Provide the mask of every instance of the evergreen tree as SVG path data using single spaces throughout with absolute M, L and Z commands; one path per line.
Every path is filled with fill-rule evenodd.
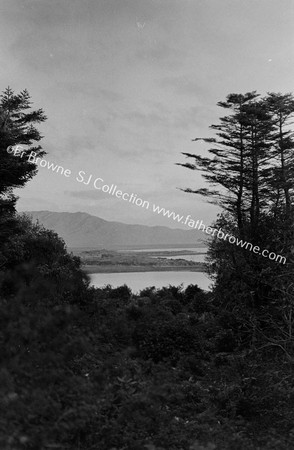
M 204 178 L 215 188 L 185 189 L 185 191 L 212 197 L 214 201 L 221 205 L 225 212 L 216 223 L 216 228 L 220 227 L 235 236 L 269 251 L 286 257 L 288 263 L 284 266 L 247 250 L 215 238 L 210 245 L 210 255 L 211 269 L 215 274 L 220 294 L 224 299 L 224 292 L 234 291 L 237 298 L 248 297 L 250 305 L 260 305 L 264 300 L 271 301 L 275 295 L 276 283 L 281 291 L 287 288 L 287 277 L 293 273 L 293 251 L 294 245 L 293 232 L 294 224 L 293 215 L 294 135 L 290 128 L 294 105 L 292 94 L 269 94 L 264 98 L 259 98 L 255 91 L 244 95 L 232 94 L 228 95 L 226 101 L 217 104 L 231 113 L 221 118 L 219 124 L 210 126 L 216 131 L 216 138 L 202 139 L 206 142 L 214 146 L 207 151 L 212 157 L 204 157 L 197 154 L 184 153 L 188 158 L 193 159 L 193 163 L 178 164 L 190 169 L 202 171 Z M 280 279 L 278 283 L 274 275 Z
M 14 221 L 13 217 L 15 210 L 16 197 L 13 193 L 13 189 L 22 187 L 36 174 L 37 168 L 36 164 L 28 161 L 28 156 L 32 150 L 37 156 L 41 156 L 45 154 L 40 145 L 36 144 L 43 138 L 35 125 L 47 120 L 42 109 L 32 110 L 31 108 L 32 104 L 29 93 L 25 90 L 16 95 L 9 87 L 0 95 L 0 244 L 5 242 L 6 238 L 11 232 L 11 227 Z M 8 147 L 13 147 L 18 145 L 21 146 L 23 153 L 15 154 L 7 151 Z
M 235 217 L 237 221 L 240 234 L 244 238 L 246 223 L 251 222 L 251 230 L 256 229 L 261 207 L 265 202 L 266 192 L 264 185 L 269 172 L 268 163 L 272 127 L 271 118 L 265 109 L 263 102 L 258 99 L 258 95 L 255 91 L 244 94 L 229 94 L 224 102 L 219 102 L 218 106 L 230 111 L 230 114 L 220 118 L 220 124 L 210 126 L 216 133 L 217 137 L 205 139 L 197 138 L 192 141 L 202 141 L 215 145 L 207 151 L 213 156 L 209 158 L 194 154 L 183 153 L 186 157 L 194 159 L 194 163 L 178 164 L 193 170 L 200 170 L 207 181 L 218 188 L 213 190 L 205 188 L 193 190 L 185 188 L 185 191 L 211 197 L 227 211 Z
M 275 184 L 277 190 L 282 190 L 283 194 L 282 204 L 284 207 L 287 218 L 289 218 L 291 214 L 294 190 L 294 133 L 290 128 L 294 113 L 294 98 L 292 94 L 269 93 L 266 99 L 266 106 L 272 115 L 274 123 L 274 142 L 275 154 L 277 162 L 277 166 L 275 169 Z

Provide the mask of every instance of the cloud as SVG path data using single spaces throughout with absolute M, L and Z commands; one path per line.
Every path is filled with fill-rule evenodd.
M 212 133 L 209 129 L 210 125 L 215 121 L 217 117 L 216 110 L 218 108 L 212 106 L 203 104 L 203 105 L 194 106 L 189 108 L 186 108 L 181 111 L 179 111 L 173 119 L 173 126 L 178 129 L 185 130 L 189 130 L 193 128 L 195 132 L 199 133 L 200 131 L 202 134 L 205 129 L 205 136 Z M 193 135 L 194 136 L 187 136 L 187 139 L 197 137 Z
M 199 79 L 197 81 L 189 79 L 189 76 L 180 75 L 182 76 L 172 76 L 164 77 L 158 81 L 158 86 L 165 88 L 172 88 L 173 92 L 179 95 L 190 96 L 188 97 L 194 96 L 196 102 L 199 97 L 202 101 L 207 98 L 208 90 L 203 83 L 199 83 Z
M 5 20 L 11 23 L 17 23 L 19 29 L 27 28 L 27 25 L 35 26 L 36 24 L 42 28 L 51 28 L 58 25 L 66 25 L 72 15 L 68 14 L 70 0 L 65 0 L 61 2 L 58 0 L 50 0 L 50 3 L 46 0 L 4 0 L 2 3 L 2 13 L 5 18 Z
M 82 199 L 87 199 L 100 201 L 105 199 L 107 195 L 101 191 L 95 190 L 84 190 L 74 191 L 70 191 L 64 190 L 64 194 L 71 197 Z M 115 198 L 109 195 L 108 194 L 109 199 Z M 98 197 L 103 197 L 104 198 L 100 198 Z
M 131 182 L 124 182 L 122 181 L 116 182 L 113 179 L 112 182 L 104 180 L 103 184 L 110 186 L 113 184 L 117 186 L 116 190 L 120 190 L 129 194 L 134 193 L 139 197 L 149 195 L 158 195 L 160 191 L 160 183 L 152 180 L 154 182 L 150 185 L 147 181 L 145 183 Z M 110 199 L 117 200 L 117 197 L 97 189 L 89 189 L 89 187 L 85 187 L 81 186 L 81 190 L 65 190 L 64 193 L 67 196 L 82 199 L 87 199 L 92 200 L 103 201 L 106 199 Z M 91 180 L 94 181 L 95 177 Z
M 33 29 L 29 32 L 21 33 L 14 41 L 10 48 L 11 54 L 21 62 L 23 66 L 28 67 L 32 70 L 38 72 L 56 74 L 66 76 L 79 72 L 87 67 L 89 63 L 89 54 L 84 52 L 80 45 L 73 45 L 70 40 L 64 37 L 62 32 L 54 34 L 51 32 L 43 30 L 38 30 L 38 39 Z M 77 67 L 76 60 L 78 56 L 80 64 Z
M 137 62 L 141 62 L 143 61 L 149 64 L 154 64 L 159 65 L 160 68 L 163 65 L 168 67 L 171 69 L 178 68 L 181 63 L 185 57 L 185 51 L 181 51 L 176 48 L 171 46 L 162 40 L 153 39 L 151 42 L 145 42 L 145 45 L 135 50 L 132 56 L 133 60 Z
M 138 111 L 132 111 L 128 113 L 124 116 L 126 120 L 127 120 L 131 123 L 136 125 L 137 126 L 141 126 L 145 128 L 154 127 L 154 126 L 159 127 L 157 126 L 162 127 L 162 126 L 166 127 L 170 126 L 170 118 L 167 116 L 165 116 L 154 111 L 150 112 Z
M 17 205 L 17 211 L 22 212 L 24 211 L 41 210 L 47 209 L 53 211 L 58 211 L 63 209 L 60 204 L 40 197 L 24 197 L 22 196 L 18 201 L 16 207 Z
M 61 95 L 70 99 L 76 98 L 78 96 L 87 97 L 87 102 L 93 103 L 98 101 L 96 100 L 102 100 L 108 103 L 115 103 L 123 100 L 124 96 L 120 93 L 94 84 L 89 82 L 82 83 L 78 80 L 65 80 L 63 81 L 57 81 L 54 85 L 49 87 L 47 91 L 49 95 L 50 94 Z

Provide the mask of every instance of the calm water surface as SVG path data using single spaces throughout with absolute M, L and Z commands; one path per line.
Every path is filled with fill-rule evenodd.
M 212 283 L 205 273 L 201 272 L 179 271 L 172 271 L 168 272 L 140 272 L 118 273 L 99 273 L 90 275 L 92 285 L 96 287 L 102 287 L 108 284 L 112 285 L 114 288 L 125 284 L 130 287 L 134 294 L 135 293 L 147 287 L 154 286 L 158 288 L 165 286 L 172 285 L 177 286 L 183 283 L 183 286 L 186 287 L 190 284 L 196 284 L 201 288 L 205 290 L 209 290 L 209 287 Z

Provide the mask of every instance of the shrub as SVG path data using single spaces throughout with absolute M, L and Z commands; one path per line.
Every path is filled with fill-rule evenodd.
M 145 317 L 143 321 L 138 321 L 133 335 L 133 340 L 141 356 L 146 359 L 150 358 L 157 363 L 167 358 L 171 360 L 173 363 L 177 361 L 181 353 L 188 353 L 201 351 L 200 341 L 196 330 L 189 325 L 188 321 L 184 320 L 178 320 L 176 317 L 172 319 L 154 323 L 148 323 Z

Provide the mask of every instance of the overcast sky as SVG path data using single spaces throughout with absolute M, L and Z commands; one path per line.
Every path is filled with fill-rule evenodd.
M 179 213 L 210 223 L 216 218 L 217 208 L 194 195 L 185 194 L 177 188 L 197 188 L 205 186 L 201 175 L 174 164 L 185 161 L 180 152 L 205 152 L 204 144 L 191 143 L 191 138 L 210 135 L 209 125 L 216 122 L 223 113 L 216 103 L 232 92 L 241 93 L 256 90 L 263 95 L 267 92 L 292 92 L 294 80 L 294 0 L 158 0 L 2 0 L 0 7 L 0 25 L 1 91 L 9 85 L 15 92 L 28 88 L 36 108 L 42 107 L 49 119 L 41 128 L 44 137 L 42 145 L 47 154 L 45 159 L 71 170 L 73 175 L 67 178 L 40 167 L 38 175 L 19 192 L 18 210 L 83 211 L 109 220 L 152 225 L 178 226 L 169 219 L 94 189 L 91 183 L 87 186 L 77 182 L 76 175 L 82 170 L 89 176 L 102 178 L 107 185 L 115 184 L 120 189 Z

